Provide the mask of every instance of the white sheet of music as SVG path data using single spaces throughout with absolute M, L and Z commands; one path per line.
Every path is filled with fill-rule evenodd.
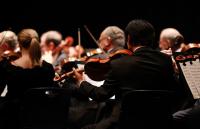
M 191 91 L 194 99 L 196 99 L 200 98 L 200 61 L 198 60 L 194 61 L 193 60 L 191 65 L 190 61 L 184 63 L 186 64 L 184 67 L 183 63 L 180 63 L 180 65 L 186 80 Z
M 86 81 L 90 83 L 95 86 L 100 87 L 102 84 L 103 86 L 104 80 L 102 81 L 95 81 L 91 79 L 85 74 L 83 74 L 84 77 Z M 111 99 L 115 99 L 115 95 L 110 98 Z M 91 97 L 90 100 L 92 100 Z

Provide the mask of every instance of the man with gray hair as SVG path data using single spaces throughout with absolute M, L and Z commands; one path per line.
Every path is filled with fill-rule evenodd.
M 184 38 L 183 36 L 177 29 L 173 28 L 166 28 L 162 30 L 160 34 L 160 37 L 159 46 L 162 52 L 166 52 L 164 51 L 166 50 L 170 51 L 169 50 L 174 52 L 181 51 L 181 45 L 185 44 L 184 43 Z
M 182 47 L 186 44 L 184 42 L 184 38 L 183 36 L 177 29 L 173 28 L 166 28 L 162 30 L 160 34 L 159 45 L 160 50 L 161 48 L 161 52 L 166 54 L 170 56 L 172 56 L 173 52 L 180 52 L 182 51 Z M 176 74 L 180 73 L 179 72 L 179 70 L 175 61 L 174 58 L 172 58 L 173 64 L 174 69 Z
M 4 31 L 0 33 L 0 53 L 1 55 L 7 52 L 8 51 L 14 52 L 17 51 L 18 43 L 16 34 L 12 31 Z
M 117 52 L 117 57 L 112 58 L 111 60 L 113 61 L 126 55 L 127 54 L 121 53 L 120 54 L 120 50 L 127 50 L 123 47 L 125 47 L 125 35 L 123 30 L 116 26 L 107 26 L 101 33 L 98 41 L 100 48 L 104 50 L 105 53 L 92 56 L 91 58 L 95 57 L 96 58 L 106 58 L 108 54 L 109 55 L 112 54 L 116 55 Z M 94 123 L 85 122 L 83 123 L 88 123 L 84 125 L 80 124 L 76 124 L 76 126 L 80 126 L 84 127 L 81 129 L 106 129 L 115 126 L 118 116 L 117 118 L 115 109 L 116 110 L 118 109 L 118 105 L 114 103 L 99 102 L 98 105 L 99 106 L 95 105 L 98 109 L 97 115 L 95 119 L 96 119 L 95 125 Z M 88 76 L 87 70 L 90 70 L 91 72 L 89 77 L 94 76 L 98 78 L 97 76 L 101 74 L 99 70 L 104 71 L 100 65 L 93 67 L 93 62 L 89 62 L 84 65 L 85 72 L 84 77 L 86 81 L 92 84 L 96 87 L 99 87 L 99 85 L 103 84 L 104 80 L 99 83 L 96 81 L 89 79 L 88 78 L 87 74 Z M 76 112 L 81 116 L 73 115 L 75 114 L 73 110 L 74 110 L 73 108 L 71 108 L 73 112 L 69 112 L 69 119 L 74 119 L 74 117 L 78 120 L 83 121 L 83 117 L 84 117 L 84 121 L 88 121 L 88 117 L 94 110 L 95 109 L 91 110 L 91 108 L 85 107 L 80 108 L 80 106 L 77 111 L 75 107 L 75 111 Z M 103 111 L 108 108 L 112 111 Z M 85 112 L 87 113 L 82 116 L 80 115 Z M 106 116 L 102 119 L 101 116 Z M 98 70 L 98 66 L 100 67 Z M 78 123 L 77 120 L 76 123 Z M 77 112 L 82 112 L 80 113 Z
M 115 53 L 117 50 L 124 49 L 125 43 L 125 35 L 123 30 L 116 26 L 109 26 L 103 30 L 100 36 L 99 40 L 99 44 L 102 49 L 106 52 L 110 54 L 113 53 Z
M 62 34 L 60 32 L 53 30 L 49 31 L 48 31 L 42 34 L 41 38 L 41 42 L 40 44 L 42 51 L 42 59 L 43 59 L 48 62 L 52 64 L 53 64 L 54 67 L 60 64 L 62 60 L 66 58 L 66 54 L 62 51 L 58 51 L 58 49 L 57 49 L 61 43 L 62 41 Z

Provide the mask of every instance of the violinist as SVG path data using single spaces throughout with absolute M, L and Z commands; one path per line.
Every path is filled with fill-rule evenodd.
M 162 30 L 160 34 L 159 44 L 159 48 L 162 50 L 160 51 L 172 57 L 173 65 L 174 69 L 176 74 L 178 75 L 179 71 L 175 61 L 173 57 L 172 56 L 174 52 L 181 52 L 183 47 L 185 46 L 184 39 L 183 35 L 176 29 L 174 28 L 166 28 Z
M 67 57 L 67 56 L 62 50 L 61 48 L 61 51 L 59 45 L 61 45 L 62 41 L 62 34 L 60 32 L 53 30 L 50 31 L 48 31 L 42 34 L 41 38 L 41 42 L 40 45 L 42 49 L 42 59 L 43 59 L 49 63 L 51 63 L 55 68 L 58 65 L 60 65 L 61 61 Z
M 110 26 L 106 28 L 105 28 L 101 34 L 99 39 L 98 42 L 100 46 L 100 48 L 102 48 L 106 53 L 110 54 L 114 53 L 118 50 L 124 49 L 125 45 L 125 38 L 123 30 L 122 31 L 119 27 L 115 26 Z
M 141 20 L 136 19 L 129 22 L 126 28 L 125 33 L 126 31 L 127 44 L 128 48 L 134 53 L 130 56 L 124 56 L 115 60 L 111 61 L 110 66 L 111 67 L 105 79 L 104 83 L 100 87 L 96 87 L 84 80 L 83 76 L 74 70 L 75 75 L 77 80 L 77 87 L 80 92 L 86 96 L 90 96 L 93 100 L 98 101 L 104 101 L 108 99 L 115 94 L 115 99 L 121 101 L 122 97 L 127 91 L 122 90 L 124 89 L 137 90 L 146 90 L 144 89 L 153 90 L 158 90 L 175 91 L 176 87 L 176 82 L 173 76 L 174 71 L 173 70 L 171 58 L 162 53 L 155 50 L 152 47 L 154 43 L 155 33 L 154 27 L 147 21 Z M 100 37 L 101 45 L 105 47 L 105 50 L 110 51 L 114 49 L 107 49 L 109 45 L 106 41 L 112 41 L 112 39 L 124 43 L 123 33 L 115 31 L 111 33 L 119 36 L 119 40 L 116 38 L 104 36 L 104 34 L 108 34 L 103 32 Z M 111 125 L 116 124 L 119 116 L 120 110 L 116 107 L 111 116 L 113 119 L 109 119 Z M 98 125 L 96 125 L 96 129 L 106 126 L 105 122 Z M 130 123 L 130 125 L 134 125 L 133 129 L 137 123 Z
M 200 45 L 192 43 L 186 44 L 184 42 L 184 38 L 180 32 L 177 29 L 173 28 L 166 28 L 161 31 L 160 38 L 160 43 L 159 45 L 161 49 L 161 53 L 162 52 L 171 56 L 172 58 L 174 70 L 176 74 L 177 80 L 180 86 L 180 91 L 176 93 L 179 97 L 179 101 L 177 103 L 177 108 L 175 109 L 179 110 L 173 114 L 173 119 L 174 117 L 175 122 L 177 122 L 178 128 L 189 128 L 191 127 L 187 127 L 188 121 L 193 121 L 189 119 L 195 119 L 193 118 L 197 116 L 197 112 L 199 115 L 200 109 L 195 107 L 194 102 L 195 102 L 186 83 L 182 73 L 181 73 L 175 60 L 172 55 L 175 52 L 184 52 L 192 50 L 198 50 Z M 199 105 L 197 100 L 197 105 Z M 192 123 L 195 124 L 195 122 Z M 189 125 L 192 126 L 194 125 Z
M 95 86 L 99 86 L 102 85 L 105 79 L 103 76 L 109 72 L 110 65 L 109 65 L 111 61 L 109 57 L 110 56 L 118 51 L 118 55 L 117 58 L 123 55 L 125 56 L 128 55 L 118 50 L 124 50 L 125 42 L 125 38 L 124 31 L 118 27 L 116 26 L 109 26 L 104 29 L 101 34 L 98 41 L 100 48 L 104 50 L 106 52 L 103 54 L 95 54 L 87 58 L 85 64 L 85 69 L 84 67 L 85 72 L 83 75 L 86 80 Z M 77 84 L 70 83 L 70 78 L 67 78 L 66 81 L 63 86 L 71 89 L 74 88 L 77 93 L 74 98 L 71 98 L 76 101 L 71 101 L 77 103 L 77 102 L 79 103 L 74 105 L 82 105 L 78 107 L 78 108 L 73 106 L 74 104 L 70 107 L 69 118 L 70 123 L 77 123 L 77 121 L 82 121 L 78 124 L 75 124 L 76 127 L 73 128 L 79 128 L 84 126 L 88 124 L 93 124 L 94 118 L 96 117 L 88 117 L 95 113 L 98 107 L 98 103 L 94 101 L 85 101 L 85 104 L 84 102 L 84 98 L 87 99 L 90 97 L 78 93 L 81 93 L 76 89 L 77 85 Z M 111 123 L 110 122 L 102 121 L 100 122 L 107 123 L 110 127 Z M 109 61 L 107 62 L 100 62 L 102 61 Z M 91 106 L 93 107 L 92 109 L 91 111 Z M 82 104 L 83 105 L 85 106 L 83 108 Z M 76 82 L 76 80 L 72 79 Z M 101 71 L 106 71 L 104 72 Z M 77 120 L 75 121 L 72 120 Z
M 100 35 L 98 42 L 98 44 L 100 48 L 100 51 L 102 48 L 104 53 L 100 52 L 101 53 L 92 54 L 86 58 L 85 63 L 85 72 L 84 76 L 86 76 L 86 78 L 89 78 L 95 81 L 103 81 L 105 77 L 104 76 L 108 71 L 110 66 L 109 65 L 110 62 L 108 62 L 114 58 L 118 58 L 122 56 L 132 54 L 132 52 L 124 48 L 125 46 L 125 36 L 123 30 L 116 26 L 109 26 L 104 29 Z M 69 37 L 65 38 L 68 39 L 72 39 Z
M 109 71 L 110 67 L 110 62 L 115 58 L 119 58 L 133 53 L 125 48 L 125 38 L 124 31 L 118 27 L 116 26 L 109 26 L 105 28 L 100 35 L 98 42 L 101 49 L 103 49 L 104 53 L 102 53 L 94 55 L 88 59 L 86 64 L 85 65 L 85 69 L 86 77 L 87 79 L 87 75 L 93 80 L 101 81 L 105 79 L 105 74 Z
M 173 28 L 165 28 L 167 29 L 163 29 L 160 34 L 159 48 L 162 50 L 160 51 L 169 55 L 172 55 L 172 52 L 181 52 L 181 50 L 184 45 L 184 38 L 183 36 L 177 29 Z

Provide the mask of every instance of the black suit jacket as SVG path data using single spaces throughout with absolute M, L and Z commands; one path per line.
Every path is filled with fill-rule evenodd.
M 121 98 L 124 93 L 125 89 L 138 90 L 166 90 L 173 91 L 177 90 L 176 86 L 176 82 L 174 77 L 174 73 L 172 63 L 172 61 L 170 57 L 158 51 L 152 49 L 148 47 L 142 47 L 138 49 L 137 49 L 132 56 L 126 56 L 118 59 L 112 60 L 111 64 L 111 68 L 109 72 L 106 77 L 104 84 L 100 87 L 96 87 L 85 81 L 82 82 L 79 89 L 80 92 L 85 95 L 88 96 L 97 101 L 103 101 L 109 98 L 114 95 L 115 95 L 117 99 L 121 99 Z

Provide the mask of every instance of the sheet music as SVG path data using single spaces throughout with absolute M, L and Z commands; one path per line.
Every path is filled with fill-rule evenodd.
M 192 65 L 190 62 L 190 61 L 184 63 L 187 65 L 185 65 L 182 63 L 180 63 L 180 66 L 183 73 L 190 89 L 192 93 L 194 99 L 196 99 L 200 98 L 200 64 L 199 60 L 195 60 L 197 61 L 192 61 Z

